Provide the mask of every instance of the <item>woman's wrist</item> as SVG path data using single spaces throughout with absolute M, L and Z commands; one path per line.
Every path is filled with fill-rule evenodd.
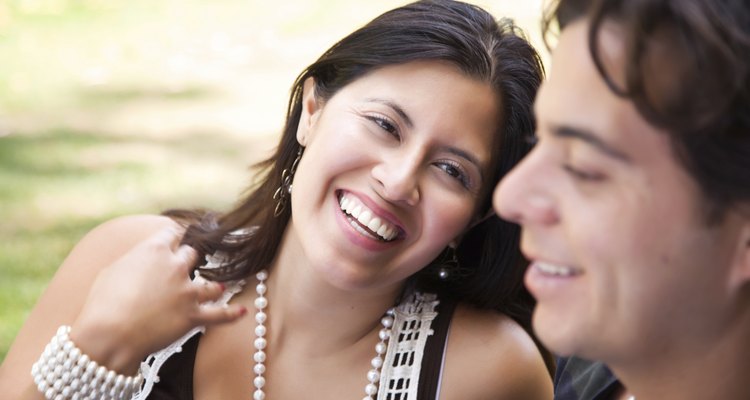
M 139 373 L 134 376 L 126 376 L 97 363 L 79 349 L 70 338 L 69 334 L 72 329 L 68 326 L 61 326 L 51 340 L 38 360 L 32 367 L 31 374 L 38 389 L 48 400 L 65 399 L 72 398 L 109 400 L 130 398 L 140 387 L 142 379 Z
M 138 370 L 141 362 L 145 356 L 135 349 L 136 345 L 135 341 L 124 337 L 114 329 L 105 328 L 105 324 L 99 323 L 92 326 L 81 324 L 76 321 L 71 328 L 70 339 L 89 357 L 94 360 L 110 369 L 126 374 L 135 374 Z

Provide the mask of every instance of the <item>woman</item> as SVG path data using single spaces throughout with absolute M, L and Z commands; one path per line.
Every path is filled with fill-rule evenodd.
M 561 0 L 552 16 L 562 29 L 553 57 L 554 71 L 541 87 L 536 106 L 538 143 L 530 154 L 503 180 L 496 193 L 495 209 L 504 217 L 522 224 L 522 250 L 532 262 L 524 282 L 537 299 L 533 325 L 541 340 L 559 355 L 574 356 L 560 363 L 555 396 L 559 399 L 749 399 L 750 325 L 750 3 L 743 0 Z
M 517 231 L 495 218 L 486 219 L 493 185 L 527 151 L 523 136 L 534 129 L 530 106 L 543 74 L 537 55 L 509 22 L 499 25 L 482 9 L 455 1 L 423 1 L 389 11 L 336 44 L 299 76 L 292 90 L 287 121 L 277 152 L 265 163 L 258 182 L 245 200 L 229 213 L 169 212 L 170 217 L 129 217 L 109 222 L 94 230 L 73 250 L 22 330 L 3 367 L 3 385 L 16 387 L 15 398 L 47 398 L 101 387 L 130 396 L 140 382 L 135 374 L 144 357 L 150 365 L 140 367 L 145 383 L 136 398 L 277 398 L 486 399 L 551 398 L 551 381 L 539 350 L 525 329 L 531 304 L 520 282 L 524 264 L 516 250 Z M 56 335 L 49 351 L 40 357 L 45 342 L 63 324 L 72 324 Z M 101 374 L 82 377 L 87 369 L 101 367 Z M 176 221 L 189 226 L 183 237 Z M 198 265 L 194 282 L 187 276 Z M 248 311 L 256 318 L 239 318 Z

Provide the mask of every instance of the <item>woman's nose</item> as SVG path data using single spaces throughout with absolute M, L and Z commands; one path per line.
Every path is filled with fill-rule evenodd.
M 402 151 L 397 154 L 385 155 L 372 169 L 371 174 L 381 187 L 381 194 L 387 201 L 404 203 L 413 206 L 419 203 L 420 197 L 419 179 L 422 161 L 423 157 L 413 152 Z

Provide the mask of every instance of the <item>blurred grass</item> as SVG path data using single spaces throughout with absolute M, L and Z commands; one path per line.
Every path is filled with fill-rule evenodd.
M 0 299 L 0 354 L 3 358 L 8 347 L 31 307 L 70 248 L 92 227 L 117 215 L 148 212 L 154 213 L 168 207 L 206 206 L 225 209 L 234 198 L 243 181 L 242 146 L 227 137 L 218 142 L 210 135 L 183 137 L 179 139 L 158 140 L 138 137 L 114 138 L 81 131 L 55 130 L 47 132 L 34 132 L 0 137 L 0 213 Z M 221 175 L 226 178 L 208 183 L 211 177 Z M 233 183 L 226 181 L 231 175 Z
M 164 69 L 161 52 L 175 52 L 186 45 L 159 37 L 159 27 L 171 13 L 168 2 L 133 1 L 127 2 L 85 1 L 13 1 L 0 4 L 0 179 L 0 359 L 4 359 L 8 348 L 34 303 L 69 250 L 92 227 L 115 216 L 134 213 L 156 213 L 168 207 L 202 206 L 227 209 L 248 178 L 245 166 L 262 155 L 269 141 L 261 135 L 243 138 L 228 134 L 221 124 L 175 129 L 169 126 L 143 131 L 137 122 L 121 130 L 117 123 L 102 117 L 139 104 L 156 112 L 188 106 L 196 107 L 226 95 L 206 80 L 196 79 L 189 71 L 179 74 Z
M 136 213 L 157 213 L 166 208 L 199 206 L 226 210 L 250 178 L 246 166 L 268 154 L 283 120 L 288 90 L 296 74 L 336 40 L 383 11 L 404 4 L 404 0 L 357 1 L 341 0 L 287 0 L 279 3 L 262 0 L 0 0 L 0 360 L 4 359 L 7 350 L 39 295 L 73 245 L 92 227 L 115 216 Z M 478 2 L 496 14 L 516 17 L 536 37 L 539 0 Z

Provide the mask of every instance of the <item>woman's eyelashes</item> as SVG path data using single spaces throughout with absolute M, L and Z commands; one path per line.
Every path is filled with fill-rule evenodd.
M 377 127 L 390 135 L 395 138 L 400 140 L 400 135 L 399 130 L 396 123 L 386 117 L 378 115 L 365 115 L 365 118 L 377 125 Z
M 468 189 L 472 187 L 473 182 L 469 175 L 460 163 L 458 163 L 452 160 L 442 160 L 435 162 L 435 167 L 437 167 L 450 177 L 458 181 L 463 186 Z

